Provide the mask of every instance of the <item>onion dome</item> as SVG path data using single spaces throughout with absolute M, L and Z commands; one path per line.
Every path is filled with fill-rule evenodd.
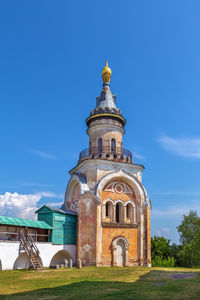
M 90 116 L 91 117 L 87 118 L 86 122 L 89 127 L 90 122 L 97 118 L 111 118 L 118 119 L 122 124 L 124 126 L 126 122 L 125 118 L 122 116 L 122 112 L 116 106 L 116 95 L 112 95 L 110 88 L 110 81 L 112 72 L 110 68 L 108 66 L 108 61 L 106 61 L 106 65 L 102 71 L 103 87 L 102 91 L 99 98 L 98 96 L 96 99 L 96 105 L 95 109 L 91 111 Z

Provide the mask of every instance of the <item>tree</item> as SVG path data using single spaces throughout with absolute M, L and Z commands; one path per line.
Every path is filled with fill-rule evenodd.
M 151 238 L 151 253 L 152 259 L 155 259 L 155 257 L 159 257 L 163 259 L 167 259 L 170 255 L 170 244 L 169 246 L 170 240 L 163 238 L 165 237 L 153 236 L 155 237 Z
M 170 240 L 166 239 L 163 237 L 154 236 L 151 240 L 151 244 L 152 262 L 152 266 L 169 267 L 174 267 L 175 261 L 174 257 L 171 257 L 171 251 Z
M 183 215 L 183 220 L 180 226 L 177 227 L 178 231 L 180 235 L 180 241 L 182 244 L 182 246 L 178 254 L 183 266 L 188 267 L 200 266 L 200 219 L 198 216 L 196 211 L 190 211 L 189 216 Z

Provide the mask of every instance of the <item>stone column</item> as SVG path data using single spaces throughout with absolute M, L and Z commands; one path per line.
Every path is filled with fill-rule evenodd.
M 133 222 L 136 223 L 136 209 L 137 208 L 133 207 Z
M 116 223 L 116 205 L 113 205 L 113 223 Z
M 106 204 L 103 204 L 102 207 L 102 217 L 104 221 L 106 217 L 106 213 L 105 208 Z
M 140 265 L 143 265 L 143 257 L 144 247 L 143 242 L 144 226 L 144 214 L 142 206 L 140 209 L 141 210 L 140 219 Z
M 126 206 L 124 206 L 123 220 L 123 223 L 126 223 Z

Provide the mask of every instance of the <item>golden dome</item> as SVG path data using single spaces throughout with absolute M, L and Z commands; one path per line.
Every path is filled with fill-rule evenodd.
M 111 78 L 112 71 L 111 70 L 108 66 L 108 60 L 106 60 L 106 65 L 102 71 L 102 78 L 104 83 L 107 82 L 109 83 Z

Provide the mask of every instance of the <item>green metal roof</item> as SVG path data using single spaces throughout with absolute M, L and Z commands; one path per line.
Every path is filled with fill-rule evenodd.
M 49 229 L 53 229 L 53 227 L 52 227 L 44 221 L 33 220 L 27 219 L 17 218 L 2 216 L 0 216 L 0 224 L 7 225 L 17 226 L 33 228 Z

